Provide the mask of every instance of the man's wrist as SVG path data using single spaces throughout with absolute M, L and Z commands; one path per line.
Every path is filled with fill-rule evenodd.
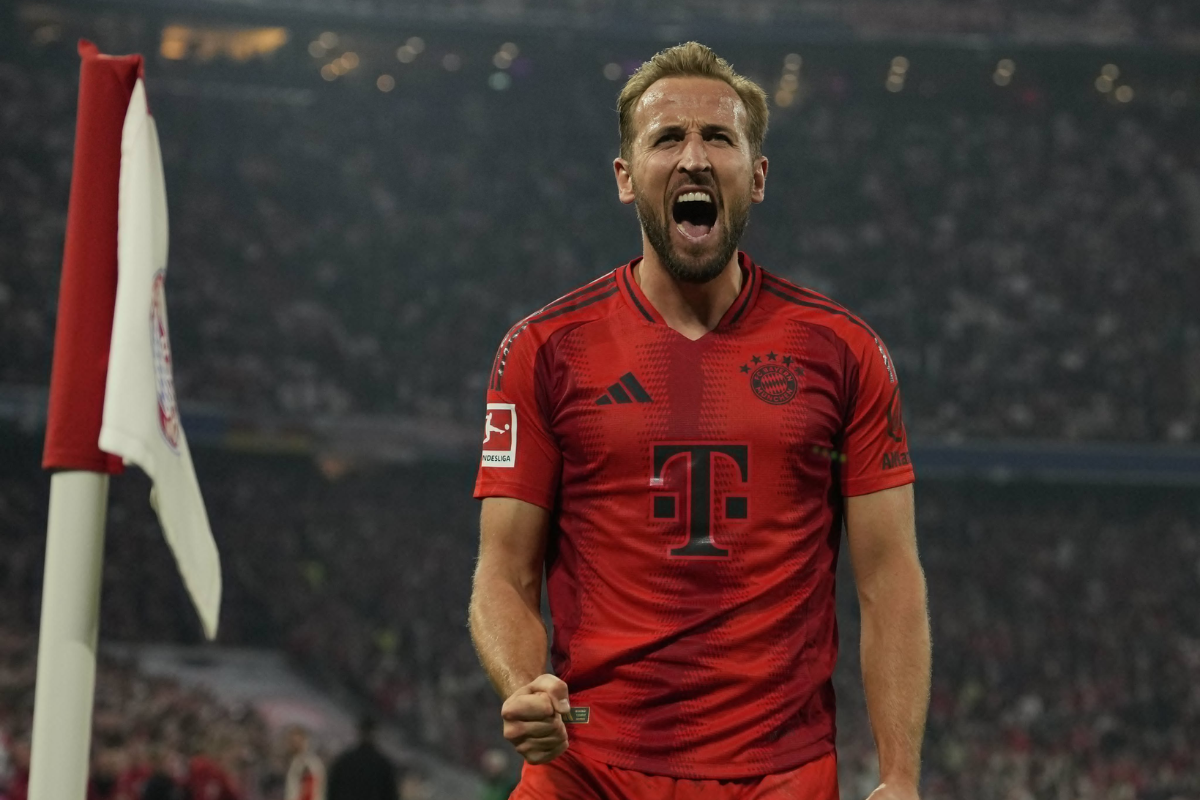
M 542 673 L 529 674 L 525 671 L 520 673 L 510 673 L 507 683 L 504 699 L 511 697 L 513 693 L 534 681 Z
M 909 772 L 891 772 L 881 776 L 880 783 L 889 787 L 897 789 L 917 791 L 919 783 L 919 778 L 916 774 Z

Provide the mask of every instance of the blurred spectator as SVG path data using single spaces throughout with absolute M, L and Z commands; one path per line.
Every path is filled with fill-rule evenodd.
M 310 749 L 309 734 L 305 729 L 299 726 L 293 726 L 288 731 L 286 748 L 289 759 L 285 782 L 285 800 L 326 800 L 326 776 L 324 766 L 319 757 Z
M 188 798 L 204 798 L 208 800 L 243 800 L 243 796 L 234 779 L 221 763 L 214 757 L 199 752 L 189 759 L 186 781 Z M 323 800 L 318 797 L 313 800 Z
M 510 767 L 510 761 L 508 751 L 495 748 L 485 751 L 480 761 L 480 766 L 484 784 L 479 800 L 506 800 L 517 786 L 519 776 L 514 776 Z
M 140 800 L 191 800 L 186 797 L 180 777 L 183 770 L 176 755 L 161 747 L 155 747 L 150 750 L 149 774 L 142 788 Z
M 358 742 L 335 759 L 329 770 L 327 800 L 397 800 L 398 779 L 395 767 L 377 748 L 374 741 L 376 724 L 374 718 L 365 714 L 358 723 Z
M 29 741 L 25 738 L 19 738 L 12 743 L 11 756 L 11 761 L 2 795 L 6 800 L 27 800 L 28 796 L 30 769 L 30 758 L 31 754 Z
M 429 779 L 419 770 L 410 770 L 403 776 L 400 786 L 400 800 L 434 800 L 432 790 Z

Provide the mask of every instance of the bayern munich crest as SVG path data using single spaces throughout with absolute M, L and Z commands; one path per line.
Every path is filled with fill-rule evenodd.
M 150 332 L 155 373 L 159 427 L 164 440 L 173 452 L 178 453 L 181 434 L 181 427 L 173 381 L 172 363 L 166 309 L 165 289 L 165 270 L 159 270 L 154 274 L 151 295 Z
M 772 351 L 764 355 L 752 355 L 748 363 L 741 365 L 740 372 L 750 375 L 750 387 L 758 398 L 771 405 L 782 405 L 791 401 L 797 394 L 803 370 L 799 365 L 796 358 L 790 355 L 780 355 Z

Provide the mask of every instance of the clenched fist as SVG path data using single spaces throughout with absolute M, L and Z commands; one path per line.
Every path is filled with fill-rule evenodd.
M 567 685 L 553 674 L 543 674 L 525 686 L 515 691 L 504 701 L 501 712 L 504 723 L 503 735 L 529 764 L 537 765 L 547 763 L 563 753 L 568 747 L 567 731 L 562 716 L 570 710 Z

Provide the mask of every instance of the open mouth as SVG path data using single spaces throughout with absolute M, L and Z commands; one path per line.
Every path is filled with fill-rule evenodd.
M 717 222 L 717 208 L 712 194 L 706 191 L 689 191 L 678 196 L 672 206 L 672 215 L 678 229 L 688 239 L 701 239 L 709 234 Z

